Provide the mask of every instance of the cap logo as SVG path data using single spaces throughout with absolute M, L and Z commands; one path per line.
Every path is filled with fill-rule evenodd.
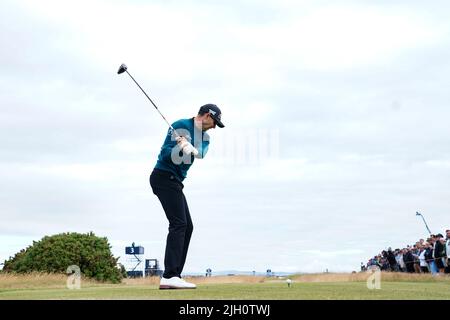
M 209 112 L 213 114 L 214 115 L 216 115 L 216 112 L 210 109 L 209 108 Z

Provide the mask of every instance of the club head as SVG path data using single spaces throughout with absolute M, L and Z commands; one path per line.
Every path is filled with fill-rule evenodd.
M 117 73 L 120 74 L 126 71 L 127 70 L 127 66 L 124 64 L 122 64 L 119 69 Z

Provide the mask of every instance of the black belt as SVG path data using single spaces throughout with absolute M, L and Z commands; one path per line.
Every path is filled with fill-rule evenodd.
M 153 173 L 158 175 L 163 176 L 171 180 L 174 180 L 182 184 L 182 182 L 176 175 L 171 172 L 155 168 L 154 167 Z

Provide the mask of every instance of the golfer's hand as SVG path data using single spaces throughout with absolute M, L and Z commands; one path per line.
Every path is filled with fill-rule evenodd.
M 198 150 L 194 147 L 193 147 L 191 143 L 189 143 L 185 137 L 176 137 L 177 144 L 179 145 L 181 150 L 186 154 L 192 154 L 195 156 L 199 155 L 198 154 Z
M 187 139 L 183 136 L 177 136 L 175 139 L 178 145 L 179 143 L 180 147 L 186 143 L 188 143 Z
M 177 136 L 176 139 L 176 141 L 182 151 L 189 143 L 185 137 L 181 136 Z

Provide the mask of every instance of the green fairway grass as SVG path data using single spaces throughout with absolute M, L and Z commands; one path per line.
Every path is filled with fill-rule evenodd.
M 344 299 L 348 300 L 363 299 L 450 299 L 450 285 L 448 281 L 442 282 L 386 282 L 381 284 L 381 289 L 368 290 L 365 282 L 316 282 L 304 283 L 296 282 L 289 289 L 284 282 L 267 281 L 260 283 L 234 283 L 222 284 L 218 283 L 208 284 L 199 284 L 197 289 L 189 290 L 159 290 L 157 285 L 103 285 L 87 286 L 77 290 L 71 290 L 64 288 L 23 288 L 19 289 L 9 288 L 0 288 L 0 299 L 187 299 L 191 300 L 230 299 L 241 299 L 245 300 L 262 299 L 286 299 L 290 300 L 325 299 Z

